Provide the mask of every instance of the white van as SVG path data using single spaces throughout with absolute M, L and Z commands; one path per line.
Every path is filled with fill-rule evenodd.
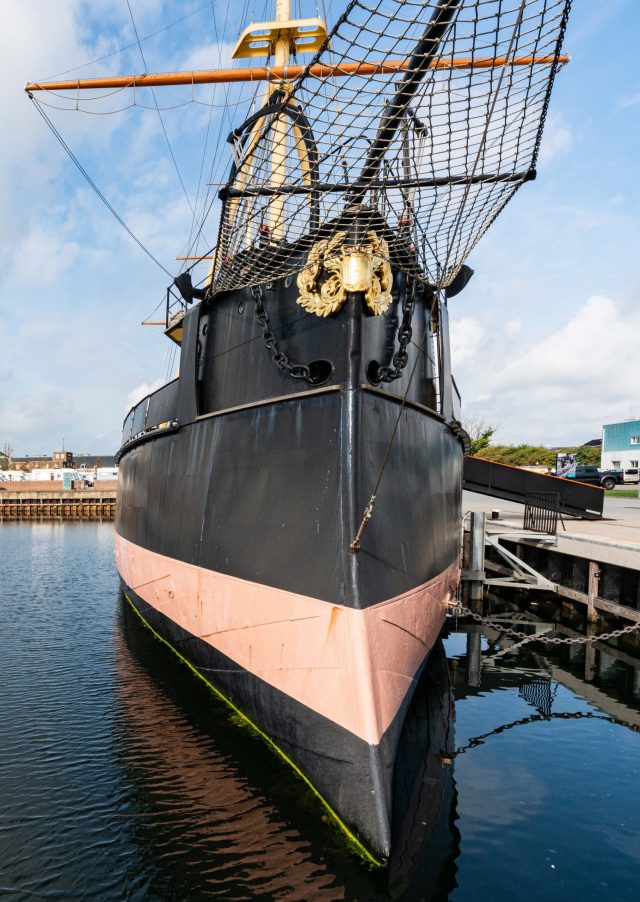
M 623 477 L 624 483 L 629 483 L 638 484 L 640 480 L 640 468 L 636 467 L 630 468 L 625 468 L 623 472 Z
M 100 467 L 96 469 L 95 477 L 95 481 L 110 480 L 117 480 L 118 476 L 118 467 Z

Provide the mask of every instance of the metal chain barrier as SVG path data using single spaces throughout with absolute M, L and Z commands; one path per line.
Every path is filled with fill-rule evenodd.
M 529 635 L 510 627 L 506 627 L 499 623 L 484 617 L 453 601 L 448 605 L 455 610 L 457 614 L 471 618 L 482 625 L 519 639 L 522 643 L 540 641 L 556 645 L 587 644 L 596 641 L 605 641 L 638 631 L 640 627 L 640 621 L 612 631 L 588 637 L 580 637 L 576 638 L 570 637 L 561 638 L 557 637 L 549 637 L 544 634 Z
M 378 379 L 382 382 L 391 382 L 400 378 L 408 360 L 407 348 L 412 336 L 412 320 L 415 307 L 416 291 L 416 285 L 415 280 L 410 280 L 404 295 L 402 305 L 402 320 L 398 330 L 398 349 L 392 357 L 392 366 L 378 366 Z
M 270 354 L 277 368 L 294 379 L 302 379 L 312 384 L 313 381 L 309 367 L 301 364 L 292 364 L 280 348 L 276 336 L 271 330 L 269 324 L 269 316 L 264 304 L 262 286 L 251 286 L 251 294 L 255 304 L 255 316 L 262 330 L 264 343 Z

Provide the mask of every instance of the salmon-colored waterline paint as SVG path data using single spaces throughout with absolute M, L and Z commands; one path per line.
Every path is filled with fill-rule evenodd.
M 204 641 L 249 672 L 372 745 L 377 745 L 393 720 L 440 631 L 448 602 L 460 576 L 457 561 L 434 579 L 408 592 L 360 611 L 209 570 L 156 553 L 116 536 L 116 560 L 122 580 L 141 598 L 186 631 Z

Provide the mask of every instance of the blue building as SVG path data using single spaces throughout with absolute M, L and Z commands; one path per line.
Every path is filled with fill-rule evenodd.
M 630 420 L 622 422 L 604 425 L 603 432 L 601 466 L 605 469 L 612 468 L 619 469 L 638 468 L 640 459 L 640 420 Z

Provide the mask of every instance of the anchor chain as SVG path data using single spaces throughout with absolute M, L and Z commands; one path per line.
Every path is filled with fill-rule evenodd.
M 402 303 L 402 320 L 398 330 L 398 349 L 392 357 L 392 366 L 378 366 L 377 378 L 381 382 L 391 382 L 401 377 L 402 373 L 408 362 L 408 354 L 407 349 L 412 336 L 412 320 L 415 307 L 416 291 L 416 282 L 412 279 L 407 286 Z
M 310 369 L 307 365 L 292 363 L 280 348 L 275 334 L 271 330 L 269 324 L 269 316 L 264 303 L 261 285 L 251 286 L 251 294 L 255 304 L 255 311 L 256 319 L 261 328 L 265 346 L 269 351 L 273 361 L 278 369 L 294 379 L 301 379 L 311 383 L 313 382 Z
M 449 605 L 458 615 L 467 616 L 484 626 L 520 639 L 522 644 L 535 641 L 541 641 L 555 645 L 588 644 L 595 641 L 604 641 L 640 630 L 640 622 L 630 624 L 624 627 L 609 632 L 591 636 L 574 638 L 570 637 L 561 638 L 557 637 L 549 637 L 544 634 L 537 634 L 531 635 L 517 630 L 511 627 L 505 627 L 500 623 L 484 617 L 452 600 Z

